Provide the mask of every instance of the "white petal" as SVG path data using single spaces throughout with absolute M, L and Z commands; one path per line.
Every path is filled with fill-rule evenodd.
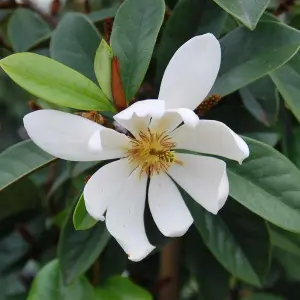
M 219 41 L 210 33 L 192 38 L 178 49 L 167 66 L 162 81 L 159 95 L 159 99 L 162 99 L 166 101 L 166 108 L 178 108 L 182 107 L 194 109 L 203 101 L 210 91 L 215 81 L 219 70 L 221 59 L 221 51 Z
M 97 131 L 93 134 L 89 140 L 88 145 L 89 149 L 93 152 L 98 152 L 102 151 L 102 153 L 106 152 L 109 156 L 118 158 L 119 157 L 123 157 L 130 146 L 130 139 L 124 134 L 118 132 L 109 128 L 101 128 L 101 130 Z
M 51 8 L 54 2 L 54 0 L 31 0 L 31 3 L 42 12 L 46 14 L 51 14 Z M 59 11 L 65 4 L 66 0 L 60 0 L 59 3 Z M 22 0 L 16 0 L 17 3 L 24 3 L 24 1 Z
M 166 133 L 173 131 L 177 126 L 183 122 L 188 126 L 193 127 L 194 127 L 198 124 L 199 118 L 192 110 L 184 108 L 180 108 L 178 109 L 174 109 L 166 110 L 162 117 L 160 118 L 153 118 L 151 119 L 150 128 L 153 132 L 168 132 Z
M 192 224 L 193 223 L 193 219 L 178 189 L 174 183 L 166 173 L 162 173 L 152 177 L 150 182 L 148 196 L 149 206 L 154 220 L 157 226 L 162 233 L 166 236 L 172 237 L 176 237 L 184 235 Z
M 103 159 L 118 158 L 121 154 L 120 152 L 116 157 L 116 153 L 102 152 L 91 152 L 88 146 L 89 141 L 92 135 L 100 130 L 107 130 L 106 128 L 98 124 L 80 116 L 53 110 L 40 110 L 27 114 L 24 118 L 24 125 L 28 134 L 35 144 L 36 144 L 45 151 L 59 158 L 68 160 L 79 161 L 95 161 Z
M 195 128 L 191 128 L 185 125 L 182 126 L 177 129 L 171 134 L 176 144 L 176 149 L 184 149 L 207 154 L 217 155 L 238 161 L 240 163 L 249 156 L 249 148 L 243 139 L 236 134 L 227 126 L 223 123 L 211 120 L 199 120 L 198 124 Z
M 139 132 L 147 130 L 150 122 L 151 117 L 159 118 L 163 115 L 164 111 L 165 105 L 164 101 L 160 100 L 144 100 L 135 103 L 126 109 L 114 116 L 114 118 L 117 122 L 128 130 L 134 135 L 138 135 Z
M 133 169 L 126 158 L 108 164 L 99 169 L 88 181 L 84 189 L 84 198 L 86 206 L 87 211 L 94 219 L 103 221 L 105 219 L 103 215 L 110 204 L 117 200 L 118 194 L 119 192 L 124 186 Z
M 133 171 L 125 184 L 124 188 L 120 192 L 118 196 L 118 200 L 112 203 L 108 208 L 106 216 L 106 224 L 108 230 L 128 255 L 130 260 L 135 261 L 140 261 L 150 253 L 155 247 L 150 244 L 145 231 L 144 220 L 144 212 L 146 193 L 147 176 L 143 175 L 140 176 L 140 170 Z
M 198 155 L 184 154 L 180 154 L 176 154 L 176 159 L 180 160 L 184 165 L 180 165 L 174 164 L 169 168 L 168 173 L 192 198 L 210 212 L 216 214 L 224 205 L 228 196 L 229 190 L 229 186 L 226 171 L 226 166 L 225 162 L 215 158 Z

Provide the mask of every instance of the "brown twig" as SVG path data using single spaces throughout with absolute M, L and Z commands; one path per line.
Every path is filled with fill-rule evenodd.
M 274 15 L 277 16 L 281 15 L 283 13 L 290 11 L 290 9 L 294 6 L 296 1 L 294 0 L 281 0 L 279 5 L 277 9 L 275 10 Z
M 100 263 L 99 259 L 97 259 L 92 266 L 92 282 L 93 286 L 97 286 L 99 284 L 100 278 Z
M 179 268 L 180 246 L 180 239 L 176 238 L 178 239 L 174 239 L 162 249 L 161 253 L 161 257 L 159 278 L 159 282 L 165 284 L 161 284 L 158 295 L 158 300 L 179 300 Z
M 127 107 L 127 103 L 126 101 L 125 94 L 122 83 L 120 67 L 119 61 L 117 57 L 114 57 L 112 61 L 112 75 L 111 82 L 112 94 L 115 106 L 119 112 L 123 110 Z

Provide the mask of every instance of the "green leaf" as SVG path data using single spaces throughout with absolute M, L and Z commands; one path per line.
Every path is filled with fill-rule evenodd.
M 43 151 L 30 140 L 27 140 L 14 145 L 6 150 L 0 154 L 0 191 L 12 184 L 42 167 L 56 160 L 56 158 Z
M 239 90 L 245 106 L 252 115 L 259 121 L 268 126 L 275 124 L 277 120 L 279 109 L 279 104 L 278 97 L 275 96 L 275 86 L 269 76 L 266 76 Z
M 285 300 L 284 298 L 274 295 L 270 294 L 256 293 L 252 295 L 251 296 L 244 299 L 245 300 Z
M 13 9 L 7 8 L 9 9 L 2 8 L 0 12 L 0 22 L 2 22 L 10 16 L 15 10 Z
M 87 78 L 76 71 L 52 59 L 37 54 L 29 53 L 18 53 L 5 58 L 0 61 L 0 65 L 7 74 L 18 84 L 32 94 L 45 100 L 55 104 L 82 110 L 114 110 L 112 105 L 99 87 Z
M 33 217 L 33 214 L 29 212 L 25 212 L 14 218 L 12 218 L 6 222 L 1 222 L 0 249 L 0 287 L 1 291 L 0 298 L 2 300 L 1 296 L 3 292 L 2 282 L 3 276 L 8 275 L 15 271 L 20 272 L 24 265 L 25 260 L 32 258 L 33 242 L 36 246 L 41 241 L 41 237 L 45 232 L 45 220 L 43 216 Z M 10 222 L 14 230 L 6 232 L 9 228 L 7 226 Z M 14 286 L 16 289 L 17 283 L 15 280 Z M 23 192 L 27 192 L 23 188 Z M 12 287 L 10 287 L 10 291 L 12 291 Z M 34 197 L 38 197 L 36 194 Z
M 7 33 L 10 41 L 15 52 L 22 52 L 27 51 L 33 47 L 37 44 L 42 40 L 49 37 L 51 34 L 51 29 L 47 23 L 42 19 L 40 15 L 35 12 L 31 10 L 22 8 L 17 8 L 14 12 L 10 18 L 8 24 Z
M 96 225 L 97 221 L 90 216 L 87 211 L 85 205 L 83 194 L 82 194 L 78 201 L 78 202 L 74 211 L 73 218 L 73 223 L 76 230 L 86 230 L 91 228 Z
M 214 0 L 217 4 L 230 14 L 239 20 L 247 27 L 252 30 L 254 30 L 260 18 L 267 7 L 270 1 L 271 0 L 262 0 L 258 1 L 254 0 Z
M 300 169 L 300 127 L 296 127 L 293 131 L 292 133 L 291 140 L 289 146 L 289 157 L 298 168 Z
M 85 277 L 80 277 L 74 280 L 70 285 L 66 286 L 63 283 L 62 277 L 60 273 L 58 260 L 53 260 L 41 269 L 34 281 L 28 296 L 27 300 L 41 300 L 39 299 L 48 300 L 81 300 L 94 299 L 94 292 L 92 287 L 89 283 Z
M 225 96 L 257 80 L 285 63 L 295 55 L 299 48 L 300 44 L 300 34 L 297 30 L 277 22 L 261 22 L 253 32 L 241 27 L 234 30 L 221 39 L 222 57 L 222 61 L 219 75 L 211 93 Z
M 100 281 L 104 281 L 113 276 L 120 275 L 126 270 L 127 270 L 127 266 L 129 261 L 127 255 L 118 243 L 113 237 L 109 241 L 107 246 L 102 254 L 101 253 L 100 260 L 101 272 L 101 276 Z
M 16 182 L 14 185 L 10 186 L 3 190 L 0 194 L 0 221 L 15 214 L 25 211 L 35 210 L 41 207 L 41 200 L 39 195 L 39 191 L 33 182 L 26 178 L 21 181 Z
M 118 9 L 118 6 L 114 6 L 112 7 L 103 9 L 91 12 L 87 16 L 92 22 L 96 23 L 101 22 L 108 18 L 112 18 L 115 17 L 116 14 Z
M 68 284 L 74 280 L 79 275 L 88 270 L 104 249 L 108 241 L 110 236 L 106 229 L 104 222 L 98 222 L 92 229 L 81 231 L 75 231 L 73 224 L 73 208 L 70 212 L 62 229 L 58 246 L 58 256 L 64 280 Z
M 271 224 L 269 226 L 269 230 L 271 238 L 272 245 L 276 246 L 281 249 L 299 256 L 300 254 L 300 235 L 292 232 L 286 231 L 278 227 Z
M 82 14 L 78 13 L 68 13 L 59 24 L 53 34 L 50 45 L 50 53 L 52 58 L 60 62 L 77 71 L 95 82 L 97 81 L 94 73 L 94 65 L 93 65 L 95 54 L 100 42 L 100 37 L 97 30 L 88 18 Z
M 209 32 L 218 36 L 223 25 L 224 25 L 227 15 L 221 8 L 210 0 L 180 0 L 176 5 L 167 23 L 162 35 L 156 57 L 157 57 L 157 67 L 156 80 L 159 85 L 167 65 L 178 48 L 191 38 L 195 36 Z
M 199 288 L 199 299 L 211 300 L 222 299 L 226 299 L 229 293 L 229 274 L 219 263 L 213 256 L 204 244 L 199 234 L 196 230 L 192 229 L 185 235 L 184 240 L 184 250 L 186 263 L 190 271 L 190 273 L 196 277 Z
M 257 132 L 245 133 L 244 136 L 254 139 L 269 145 L 274 147 L 278 142 L 280 139 L 280 134 L 277 132 L 269 132 L 265 131 L 267 132 Z
M 128 300 L 126 299 L 135 300 L 152 300 L 152 297 L 149 292 L 140 287 L 133 283 L 128 278 L 116 276 L 108 280 L 102 285 L 94 290 L 96 295 L 95 300 Z
M 221 213 L 215 216 L 208 212 L 200 205 L 189 196 L 186 192 L 181 189 L 182 194 L 194 219 L 195 225 L 202 237 L 204 242 L 216 258 L 223 266 L 227 270 L 236 277 L 257 286 L 261 286 L 264 281 L 266 275 L 269 267 L 270 249 L 270 244 L 268 231 L 265 222 L 259 217 L 235 202 L 231 199 L 228 200 L 225 206 L 221 211 Z
M 299 255 L 296 255 L 292 253 L 284 251 L 283 250 L 276 247 L 273 250 L 273 255 L 282 267 L 284 268 L 286 277 L 288 277 L 288 280 L 299 281 L 300 281 L 300 275 L 299 271 L 300 265 L 300 259 Z
M 97 79 L 100 86 L 107 97 L 111 100 L 112 100 L 111 84 L 111 69 L 113 54 L 111 49 L 104 39 L 102 39 L 99 48 L 97 49 L 94 64 L 94 68 Z
M 285 101 L 287 105 L 296 118 L 300 121 L 300 106 L 299 97 L 300 89 L 299 85 L 300 75 L 300 53 L 298 52 L 293 58 L 281 67 L 274 71 L 270 73 L 271 77 Z
M 133 98 L 141 84 L 148 68 L 159 30 L 162 24 L 165 12 L 165 5 L 163 0 L 146 0 L 142 1 L 138 0 L 127 0 L 120 7 L 115 18 L 111 38 L 111 45 L 114 56 L 117 56 L 120 62 L 121 76 L 126 98 L 129 102 Z
M 299 184 L 300 180 L 300 171 L 286 157 L 270 146 L 248 138 L 244 138 L 248 145 L 250 150 L 250 156 L 244 161 L 242 165 L 229 161 L 227 162 L 228 170 L 228 176 L 230 183 L 230 194 L 233 198 L 252 211 L 257 214 L 280 227 L 290 231 L 300 232 L 300 188 Z

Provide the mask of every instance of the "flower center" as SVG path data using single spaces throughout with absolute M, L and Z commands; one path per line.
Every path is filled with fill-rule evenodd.
M 164 132 L 160 133 L 152 133 L 149 128 L 147 132 L 140 132 L 137 138 L 131 138 L 131 142 L 132 146 L 127 152 L 129 161 L 134 164 L 141 169 L 141 175 L 144 171 L 148 175 L 152 176 L 154 172 L 155 173 L 159 174 L 161 171 L 166 172 L 172 163 L 182 164 L 181 162 L 175 159 L 175 154 L 173 150 L 176 145 L 168 135 Z

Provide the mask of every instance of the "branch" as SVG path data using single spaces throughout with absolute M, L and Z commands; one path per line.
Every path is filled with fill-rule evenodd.
M 179 268 L 180 246 L 180 239 L 176 238 L 178 239 L 174 239 L 162 249 L 161 253 L 161 257 L 159 278 L 159 282 L 166 283 L 162 284 L 159 291 L 158 300 L 179 300 Z

